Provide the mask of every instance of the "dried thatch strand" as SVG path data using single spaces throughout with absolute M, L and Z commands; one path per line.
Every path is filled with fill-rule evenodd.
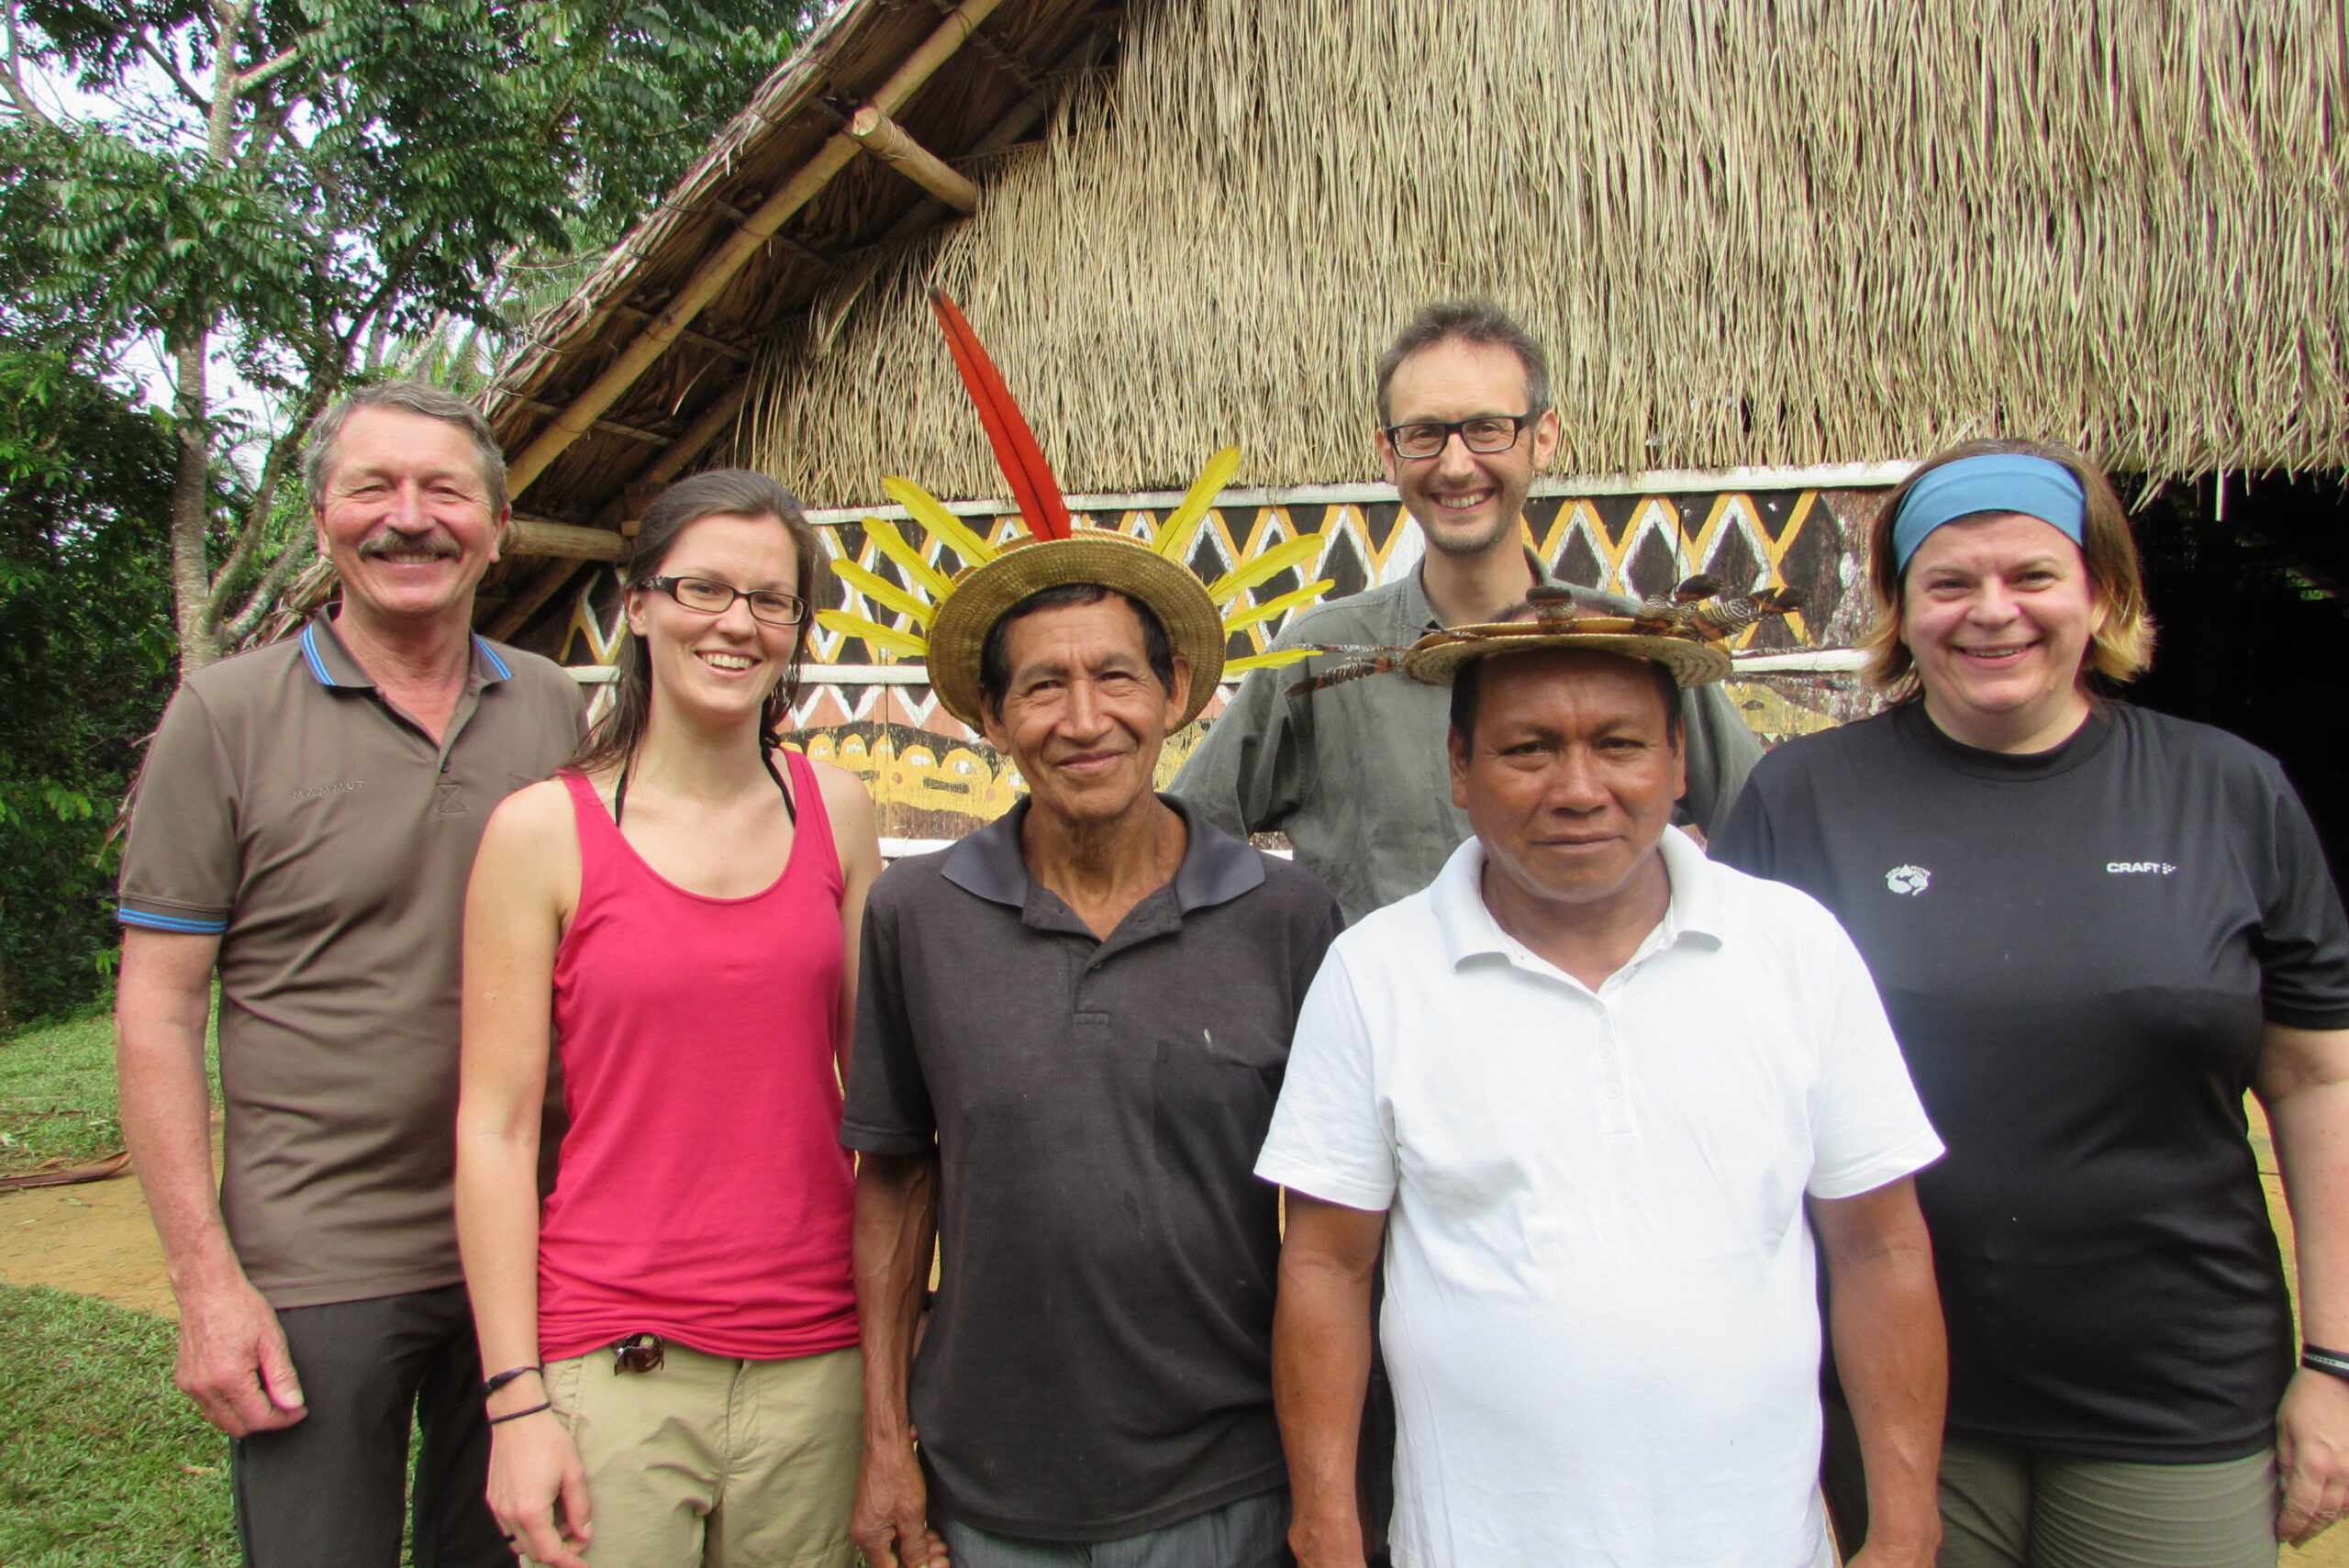
M 1207 0 L 1136 10 L 1118 77 L 1070 106 L 1043 145 L 1005 163 L 976 218 L 903 260 L 864 295 L 821 358 L 786 344 L 762 364 L 745 452 L 819 504 L 874 501 L 883 462 L 945 494 L 986 495 L 1000 485 L 921 301 L 932 283 L 951 289 L 994 347 L 1067 484 L 1081 491 L 1178 488 L 1209 450 L 1238 441 L 1244 484 L 1373 479 L 1367 369 L 1400 319 L 1428 299 L 1475 292 L 1499 298 L 1552 345 L 1570 472 L 1820 462 L 1915 454 L 1966 436 L 2011 431 L 2082 444 L 2110 468 L 2182 476 L 2223 468 L 2349 468 L 2349 68 L 2335 0 L 2030 0 L 1983 7 L 1925 0 L 1640 0 L 1431 6 L 1359 0 Z

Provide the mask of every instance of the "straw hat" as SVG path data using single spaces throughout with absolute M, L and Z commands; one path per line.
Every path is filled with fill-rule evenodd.
M 1653 661 L 1665 666 L 1684 690 L 1728 677 L 1734 668 L 1725 639 L 1759 621 L 1799 606 L 1799 593 L 1782 587 L 1722 597 L 1719 580 L 1703 574 L 1686 580 L 1672 594 L 1653 595 L 1631 615 L 1583 613 L 1562 589 L 1539 590 L 1512 619 L 1439 629 L 1425 636 L 1402 654 L 1402 670 L 1413 679 L 1431 685 L 1451 686 L 1459 670 L 1472 661 L 1499 654 L 1562 649 L 1598 651 Z
M 1732 673 L 1732 662 L 1726 649 L 1694 633 L 1674 634 L 1641 630 L 1639 620 L 1626 617 L 1581 617 L 1570 630 L 1540 621 L 1473 624 L 1431 632 L 1405 653 L 1403 669 L 1414 679 L 1431 685 L 1451 686 L 1460 667 L 1474 660 L 1495 655 L 1553 649 L 1581 649 L 1622 654 L 1664 663 L 1683 689 L 1719 681 Z
M 1149 606 L 1164 627 L 1175 654 L 1189 663 L 1191 686 L 1177 728 L 1197 717 L 1217 687 L 1224 665 L 1227 637 L 1220 615 L 1197 574 L 1141 541 L 1108 530 L 1077 528 L 1065 539 L 1023 540 L 1008 547 L 994 561 L 962 573 L 932 617 L 927 651 L 932 687 L 950 712 L 976 728 L 982 722 L 980 657 L 988 633 L 1008 610 L 1033 593 L 1063 584 L 1096 584 Z
M 935 292 L 931 300 L 1030 536 L 999 546 L 986 541 L 929 492 L 903 478 L 885 477 L 882 486 L 932 538 L 967 564 L 952 579 L 881 518 L 865 518 L 866 538 L 905 574 L 904 586 L 851 561 L 832 560 L 832 573 L 873 605 L 897 612 L 905 620 L 894 628 L 838 609 L 818 612 L 818 623 L 886 652 L 926 658 L 933 690 L 950 712 L 974 728 L 983 727 L 979 672 L 985 638 L 1005 614 L 1034 592 L 1063 584 L 1098 584 L 1151 607 L 1191 672 L 1184 724 L 1196 717 L 1226 675 L 1308 659 L 1312 648 L 1274 650 L 1227 662 L 1225 651 L 1232 633 L 1316 600 L 1335 584 L 1323 578 L 1263 605 L 1242 603 L 1245 589 L 1308 562 L 1322 546 L 1313 536 L 1301 536 L 1242 561 L 1211 585 L 1203 584 L 1184 562 L 1189 541 L 1241 461 L 1236 447 L 1216 452 L 1184 499 L 1147 542 L 1110 530 L 1076 527 L 1041 450 L 992 360 L 951 299 Z

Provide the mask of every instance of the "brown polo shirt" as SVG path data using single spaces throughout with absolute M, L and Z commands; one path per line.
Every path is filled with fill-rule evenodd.
M 321 612 L 295 639 L 219 662 L 190 677 L 169 705 L 139 784 L 120 878 L 118 919 L 140 929 L 220 934 L 220 1056 L 226 1121 L 222 1207 L 228 1232 L 250 1280 L 276 1307 L 322 1305 L 438 1287 L 461 1279 L 451 1208 L 462 901 L 472 862 L 489 813 L 510 792 L 548 776 L 571 754 L 582 730 L 583 701 L 572 678 L 550 661 L 475 637 L 468 685 L 439 745 L 384 700 Z

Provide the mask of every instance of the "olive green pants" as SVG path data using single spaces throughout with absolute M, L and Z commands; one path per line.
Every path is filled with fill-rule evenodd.
M 1937 1568 L 2276 1568 L 2278 1484 L 2272 1451 L 2230 1462 L 2177 1465 L 2098 1461 L 1953 1438 L 1946 1443 L 1939 1477 L 1944 1536 Z

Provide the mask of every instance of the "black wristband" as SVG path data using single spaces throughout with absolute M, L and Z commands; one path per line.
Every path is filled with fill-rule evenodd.
M 498 1391 L 524 1375 L 531 1373 L 542 1373 L 542 1367 L 536 1365 L 525 1365 L 502 1372 L 488 1378 L 483 1385 L 483 1396 L 485 1399 L 495 1395 Z
M 2327 1373 L 2349 1381 L 2349 1354 L 2303 1344 L 2300 1363 L 2303 1368 Z
M 488 1418 L 486 1424 L 492 1426 L 518 1419 L 526 1417 L 551 1410 L 552 1407 L 551 1401 L 503 1415 Z

